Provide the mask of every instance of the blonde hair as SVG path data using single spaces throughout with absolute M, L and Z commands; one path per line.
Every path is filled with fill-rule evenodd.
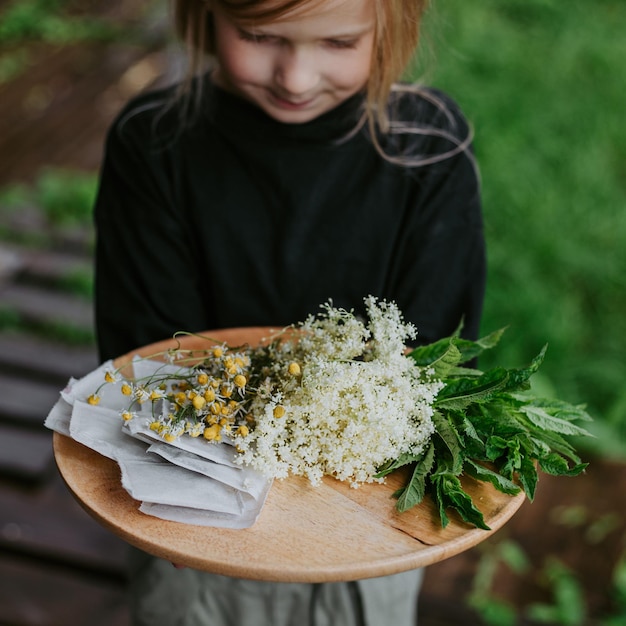
M 445 103 L 432 93 L 417 86 L 398 84 L 414 56 L 419 43 L 422 20 L 430 0 L 373 0 L 375 12 L 375 27 L 370 74 L 366 86 L 365 108 L 363 118 L 346 139 L 352 136 L 367 122 L 372 142 L 377 150 L 386 160 L 405 166 L 421 166 L 444 160 L 464 151 L 474 164 L 473 156 L 468 149 L 472 139 L 471 128 L 465 137 L 458 137 L 456 124 Z M 189 61 L 186 76 L 179 87 L 179 95 L 190 95 L 193 79 L 205 72 L 215 51 L 213 24 L 210 3 L 215 3 L 229 16 L 244 23 L 248 21 L 263 24 L 277 20 L 292 12 L 308 10 L 327 0 L 172 0 L 175 29 L 178 38 L 184 43 Z M 436 128 L 393 119 L 393 104 L 406 92 L 416 93 L 441 111 L 448 123 L 446 128 Z M 381 146 L 379 139 L 380 133 L 384 135 L 414 135 L 437 136 L 447 139 L 453 146 L 450 150 L 426 157 L 422 155 L 390 154 Z M 197 102 L 201 101 L 201 91 L 195 90 Z
M 371 126 L 375 124 L 384 132 L 388 130 L 387 104 L 392 85 L 401 78 L 417 47 L 421 22 L 428 0 L 373 0 L 376 16 L 374 45 L 372 52 L 371 72 L 366 87 L 366 114 Z M 187 90 L 192 79 L 206 69 L 207 63 L 214 51 L 213 29 L 209 2 L 205 0 L 173 0 L 174 18 L 176 33 L 186 48 L 189 60 L 188 74 L 182 88 Z M 272 22 L 292 12 L 320 4 L 325 0 L 212 0 L 230 17 L 244 22 L 253 20 L 260 24 Z

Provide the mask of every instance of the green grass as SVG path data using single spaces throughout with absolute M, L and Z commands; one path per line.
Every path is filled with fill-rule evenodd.
M 540 384 L 571 402 L 586 402 L 610 438 L 626 439 L 626 253 L 626 124 L 623 113 L 626 76 L 622 66 L 626 48 L 623 26 L 626 22 L 626 4 L 621 0 L 569 0 L 484 0 L 479 4 L 456 0 L 436 2 L 426 25 L 434 53 L 427 53 L 428 81 L 454 95 L 475 127 L 477 152 L 482 172 L 485 222 L 489 253 L 489 280 L 483 327 L 486 332 L 509 324 L 503 347 L 492 356 L 510 365 L 525 364 L 547 341 L 549 354 L 538 378 Z

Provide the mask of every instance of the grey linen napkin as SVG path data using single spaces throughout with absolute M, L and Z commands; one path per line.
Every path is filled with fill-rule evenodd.
M 228 440 L 217 443 L 184 436 L 168 444 L 149 428 L 153 413 L 150 402 L 134 408 L 136 416 L 126 423 L 121 419 L 121 411 L 128 408 L 128 398 L 120 392 L 122 381 L 105 385 L 99 389 L 100 401 L 96 407 L 87 403 L 86 399 L 101 386 L 106 372 L 112 370 L 112 362 L 107 362 L 79 380 L 71 379 L 46 418 L 45 426 L 73 439 L 118 463 L 122 476 L 122 485 L 133 498 L 141 502 L 140 511 L 162 519 L 195 525 L 231 528 L 247 528 L 254 524 L 260 513 L 272 482 L 257 471 L 235 464 L 235 449 Z M 135 377 L 149 376 L 155 372 L 180 371 L 180 367 L 153 361 L 140 360 L 133 363 Z

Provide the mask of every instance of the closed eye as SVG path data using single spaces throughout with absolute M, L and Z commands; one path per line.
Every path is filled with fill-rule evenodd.
M 238 35 L 241 40 L 253 43 L 263 44 L 264 43 L 280 43 L 280 38 L 270 35 L 259 34 L 238 29 Z
M 356 48 L 360 39 L 356 38 L 354 39 L 330 39 L 324 40 L 326 45 L 329 47 L 337 49 L 352 49 Z

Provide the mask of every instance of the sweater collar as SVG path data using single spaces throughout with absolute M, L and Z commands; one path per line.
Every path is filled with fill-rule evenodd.
M 207 78 L 205 84 L 205 92 L 207 99 L 207 111 L 211 122 L 221 131 L 227 134 L 243 136 L 249 141 L 258 140 L 262 141 L 271 140 L 275 142 L 302 142 L 316 144 L 330 144 L 340 142 L 350 136 L 359 125 L 364 112 L 364 93 L 358 93 L 331 110 L 312 120 L 301 124 L 288 124 L 275 120 L 256 105 L 219 87 Z

